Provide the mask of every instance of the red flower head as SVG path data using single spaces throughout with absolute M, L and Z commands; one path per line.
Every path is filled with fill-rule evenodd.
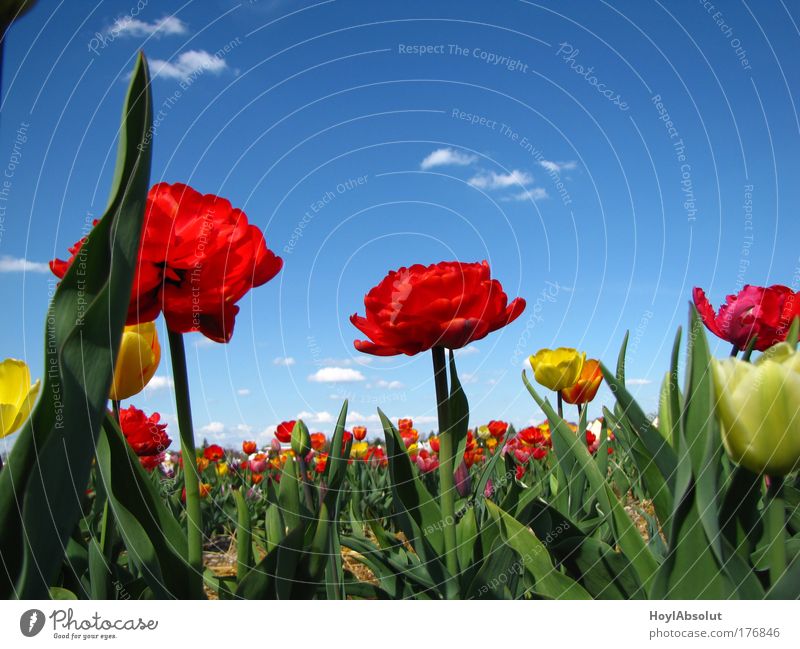
M 427 440 L 433 452 L 438 454 L 440 449 L 440 441 L 438 436 L 433 435 Z
M 257 450 L 257 446 L 255 441 L 244 441 L 242 445 L 242 449 L 244 454 L 248 456 L 254 454 Z
M 715 313 L 703 290 L 697 287 L 693 288 L 693 299 L 700 316 L 706 327 L 718 337 L 731 343 L 741 349 L 745 349 L 752 338 L 757 335 L 755 349 L 762 351 L 785 339 L 793 319 L 800 315 L 800 292 L 795 292 L 786 286 L 778 285 L 763 287 L 745 285 L 737 295 L 727 295 L 725 304 Z
M 499 440 L 503 438 L 508 428 L 508 423 L 506 422 L 493 420 L 488 423 L 487 426 L 492 437 Z
M 324 447 L 327 441 L 325 435 L 322 433 L 314 433 L 310 435 L 310 440 L 311 446 L 314 450 L 318 450 Z
M 353 435 L 357 441 L 362 441 L 365 439 L 367 432 L 367 428 L 363 426 L 354 426 L 352 430 Z
M 249 462 L 249 467 L 251 471 L 256 474 L 262 473 L 266 470 L 267 466 L 267 456 L 262 453 L 257 453 Z
M 328 453 L 318 453 L 314 458 L 314 468 L 316 472 L 320 474 L 324 472 L 327 464 L 328 457 Z
M 291 440 L 291 434 L 296 422 L 294 419 L 290 421 L 286 421 L 279 424 L 275 432 L 275 436 L 278 440 L 283 443 L 289 443 Z
M 151 470 L 157 466 L 163 460 L 164 452 L 171 444 L 171 440 L 166 433 L 167 424 L 160 424 L 160 414 L 154 413 L 148 418 L 143 411 L 131 406 L 125 409 L 120 410 L 120 427 L 127 441 L 139 458 L 141 463 L 146 469 Z
M 154 320 L 163 309 L 168 328 L 175 332 L 199 331 L 216 342 L 229 342 L 233 332 L 235 317 L 239 309 L 236 303 L 251 289 L 266 283 L 282 269 L 282 259 L 267 248 L 263 235 L 256 226 L 250 225 L 244 212 L 233 208 L 228 200 L 212 195 L 202 195 L 187 185 L 160 183 L 151 188 L 147 200 L 144 225 L 128 314 L 128 324 Z M 50 269 L 61 278 L 79 253 L 82 241 L 69 248 L 73 256 L 67 261 L 53 260 Z
M 405 430 L 409 430 L 413 428 L 413 420 L 409 418 L 400 418 L 398 421 L 398 430 L 401 432 Z
M 412 355 L 428 350 L 435 346 L 457 349 L 482 338 L 516 319 L 525 308 L 525 301 L 519 297 L 509 304 L 500 282 L 491 279 L 489 264 L 485 262 L 479 263 L 443 262 L 429 266 L 416 265 L 391 272 L 365 296 L 366 317 L 351 315 L 351 322 L 371 340 L 356 340 L 354 344 L 359 351 L 375 355 L 386 356 L 401 354 Z
M 212 462 L 216 462 L 224 458 L 224 451 L 219 445 L 213 444 L 205 448 L 204 453 L 204 457 L 208 460 Z

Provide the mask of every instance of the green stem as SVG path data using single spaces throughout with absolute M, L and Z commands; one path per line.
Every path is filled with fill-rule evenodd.
M 557 409 L 559 417 L 559 418 L 563 419 L 563 400 L 562 396 L 561 391 L 557 391 Z
M 437 346 L 432 348 L 432 353 L 439 429 L 440 459 L 439 471 L 440 485 L 440 503 L 443 519 L 443 529 L 445 549 L 445 564 L 451 575 L 455 576 L 458 571 L 456 549 L 455 506 L 454 455 L 455 451 L 452 436 L 449 425 L 447 408 L 448 398 L 448 386 L 445 359 L 445 347 Z
M 120 421 L 120 400 L 112 400 L 112 409 L 115 420 L 118 426 L 121 426 Z
M 740 348 L 735 344 L 733 344 L 732 349 L 730 353 L 730 357 L 735 358 L 737 357 L 739 352 L 740 352 Z
M 191 413 L 186 356 L 182 334 L 169 331 L 168 335 L 172 366 L 178 423 L 183 463 L 184 482 L 186 494 L 188 561 L 195 573 L 192 578 L 196 580 L 195 586 L 198 592 L 202 592 L 203 556 L 203 539 L 199 487 L 200 480 L 196 462 L 196 452 Z
M 301 477 L 301 482 L 308 511 L 313 513 L 315 510 L 313 495 L 308 479 L 308 467 L 302 454 L 297 454 L 297 458 Z M 330 456 L 327 460 L 330 461 Z
M 786 539 L 785 520 L 785 505 L 783 495 L 783 484 L 784 480 L 782 476 L 770 476 L 770 482 L 767 493 L 766 516 L 766 525 L 769 542 L 768 550 L 770 583 L 773 588 L 786 571 L 786 552 L 785 543 Z

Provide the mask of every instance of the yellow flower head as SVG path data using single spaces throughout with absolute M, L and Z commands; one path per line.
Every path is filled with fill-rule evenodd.
M 350 458 L 360 459 L 364 457 L 368 451 L 369 447 L 368 443 L 364 441 L 359 442 L 354 442 L 351 447 Z
M 477 437 L 482 440 L 485 441 L 491 437 L 491 433 L 487 425 L 483 425 L 478 428 L 477 433 Z
M 228 463 L 223 462 L 219 462 L 216 466 L 216 472 L 219 477 L 223 477 L 227 475 L 229 471 Z
M 0 438 L 10 435 L 19 429 L 27 419 L 34 404 L 40 388 L 40 380 L 31 385 L 30 369 L 22 360 L 6 359 L 0 365 Z
M 716 409 L 721 425 L 724 445 L 730 457 L 737 463 L 755 472 L 781 476 L 800 468 L 800 351 L 794 351 L 788 343 L 779 343 L 752 364 L 732 357 L 723 360 L 711 359 L 716 395 Z
M 562 347 L 554 350 L 542 349 L 530 357 L 529 361 L 533 369 L 535 378 L 538 383 L 554 391 L 559 391 L 573 386 L 579 380 L 586 357 L 586 352 L 579 352 L 575 349 Z
M 111 400 L 119 400 L 126 399 L 141 392 L 154 375 L 160 362 L 161 350 L 154 321 L 128 326 L 124 329 L 115 367 L 114 376 L 110 394 Z

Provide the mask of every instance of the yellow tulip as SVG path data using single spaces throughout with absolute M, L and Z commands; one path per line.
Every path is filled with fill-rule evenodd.
M 14 359 L 6 359 L 0 365 L 0 438 L 10 435 L 19 429 L 28 417 L 39 392 L 40 384 L 39 379 L 32 385 L 29 367 L 23 361 Z
M 478 428 L 477 433 L 477 437 L 483 441 L 485 441 L 491 437 L 491 433 L 487 425 L 483 425 Z
M 542 349 L 530 357 L 529 361 L 533 370 L 536 381 L 540 384 L 554 391 L 559 391 L 573 386 L 579 380 L 586 357 L 586 352 L 579 352 L 575 349 L 562 347 L 554 350 Z
M 161 358 L 161 350 L 154 321 L 125 327 L 123 333 L 114 373 L 110 396 L 111 400 L 119 400 L 126 399 L 141 392 L 155 374 Z
M 223 477 L 227 475 L 229 470 L 228 464 L 224 462 L 219 462 L 216 466 L 216 472 L 219 477 Z
M 777 476 L 781 476 L 800 468 L 800 353 L 785 342 L 775 346 L 752 364 L 732 357 L 723 360 L 711 359 L 716 393 L 716 410 L 722 425 L 723 444 L 732 460 L 754 472 Z
M 351 447 L 351 451 L 350 456 L 352 458 L 359 459 L 363 458 L 366 454 L 369 448 L 369 444 L 364 441 L 359 442 L 354 442 Z

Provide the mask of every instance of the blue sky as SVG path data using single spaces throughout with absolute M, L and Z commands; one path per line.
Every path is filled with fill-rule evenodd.
M 116 131 L 128 73 L 139 48 L 151 59 L 155 123 L 153 181 L 181 182 L 227 197 L 265 231 L 268 244 L 286 260 L 281 275 L 243 299 L 232 343 L 220 346 L 191 335 L 188 342 L 195 424 L 203 437 L 233 444 L 248 437 L 268 442 L 274 424 L 302 413 L 313 430 L 330 431 L 344 395 L 350 397 L 351 423 L 364 423 L 377 434 L 376 406 L 392 417 L 413 416 L 421 430 L 430 430 L 436 415 L 429 355 L 375 359 L 355 352 L 349 314 L 363 310 L 363 294 L 393 267 L 451 259 L 489 262 L 510 296 L 527 298 L 529 308 L 515 323 L 460 352 L 458 364 L 472 407 L 472 425 L 500 417 L 521 425 L 542 418 L 518 378 L 525 358 L 541 347 L 575 346 L 612 364 L 626 329 L 633 331 L 627 372 L 645 409 L 653 411 L 676 327 L 685 323 L 692 285 L 706 287 L 715 305 L 744 284 L 800 286 L 798 150 L 800 128 L 795 105 L 800 79 L 796 58 L 800 10 L 779 3 L 733 2 L 369 2 L 99 1 L 93 5 L 42 0 L 8 36 L 5 52 L 0 160 L 9 183 L 0 204 L 0 297 L 7 310 L 0 323 L 0 357 L 24 358 L 40 376 L 44 316 L 52 280 L 44 264 L 78 239 L 86 218 L 102 214 L 112 172 Z M 130 403 L 175 419 L 166 357 L 151 388 Z M 591 414 L 611 396 L 602 389 Z

